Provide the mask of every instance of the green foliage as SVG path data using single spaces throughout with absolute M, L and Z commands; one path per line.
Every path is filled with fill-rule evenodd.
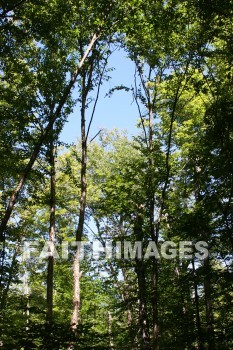
M 24 241 L 37 241 L 41 248 L 48 239 L 49 226 L 50 184 L 49 146 L 53 140 L 58 148 L 56 159 L 56 242 L 74 242 L 79 210 L 81 155 L 81 143 L 64 148 L 60 147 L 59 135 L 75 104 L 82 102 L 82 97 L 98 89 L 99 78 L 108 79 L 108 69 L 103 72 L 114 44 L 122 46 L 136 65 L 135 80 L 131 88 L 139 110 L 138 133 L 131 141 L 125 133 L 101 131 L 99 140 L 88 142 L 87 171 L 87 207 L 83 241 L 98 239 L 103 245 L 110 238 L 114 242 L 126 239 L 133 243 L 142 239 L 144 254 L 147 245 L 153 238 L 151 231 L 152 225 L 158 232 L 159 248 L 164 240 L 196 242 L 203 239 L 209 246 L 209 257 L 202 261 L 193 258 L 188 261 L 177 258 L 173 260 L 160 259 L 158 263 L 158 309 L 160 349 L 228 349 L 232 348 L 232 234 L 233 225 L 232 208 L 233 141 L 232 58 L 232 1 L 143 1 L 110 1 L 36 0 L 20 1 L 2 1 L 0 11 L 1 42 L 0 87 L 1 92 L 0 111 L 0 216 L 3 217 L 12 189 L 16 187 L 36 143 L 62 100 L 62 107 L 58 114 L 53 133 L 49 133 L 42 147 L 24 188 L 17 199 L 18 203 L 2 240 L 1 269 L 1 341 L 4 349 L 66 349 L 72 343 L 75 349 L 142 349 L 144 345 L 142 337 L 144 323 L 148 322 L 149 335 L 152 339 L 154 287 L 153 282 L 153 260 L 95 259 L 89 256 L 81 261 L 81 320 L 76 333 L 70 329 L 73 286 L 72 266 L 74 248 L 70 249 L 68 260 L 55 259 L 53 294 L 53 323 L 46 323 L 46 288 L 47 260 L 39 261 L 35 256 L 28 261 L 23 261 L 22 248 Z M 84 64 L 76 83 L 77 87 L 63 101 L 63 97 L 72 76 L 94 33 L 100 36 Z M 116 90 L 130 90 L 120 84 L 109 92 L 109 96 Z M 84 108 L 89 109 L 93 99 L 86 101 Z

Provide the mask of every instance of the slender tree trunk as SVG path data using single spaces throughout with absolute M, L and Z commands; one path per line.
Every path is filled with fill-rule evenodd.
M 150 91 L 147 88 L 144 79 L 141 67 L 137 66 L 138 71 L 144 91 L 146 96 L 148 109 L 149 123 L 148 137 L 147 135 L 145 126 L 139 105 L 138 106 L 141 120 L 144 131 L 147 148 L 149 153 L 148 158 L 148 190 L 149 210 L 150 232 L 151 238 L 157 246 L 158 241 L 161 221 L 165 203 L 165 195 L 169 181 L 170 171 L 170 158 L 172 135 L 173 125 L 175 118 L 175 114 L 177 103 L 179 98 L 180 84 L 178 86 L 176 90 L 171 116 L 166 156 L 166 177 L 162 191 L 160 207 L 159 213 L 156 225 L 155 224 L 155 187 L 153 181 L 153 174 L 155 165 L 154 162 L 153 130 L 153 117 L 156 101 L 156 87 L 152 98 Z M 152 299 L 153 321 L 153 350 L 159 350 L 159 330 L 158 307 L 158 261 L 154 257 L 152 260 Z M 162 69 L 156 77 L 157 81 L 162 81 Z M 148 78 L 148 82 L 151 80 L 152 68 L 150 67 Z
M 142 259 L 136 258 L 135 261 L 136 265 L 135 267 L 135 271 L 137 275 L 138 285 L 139 312 L 139 327 L 140 341 L 141 349 L 146 350 L 151 350 L 150 341 L 149 323 L 147 307 L 146 289 L 147 291 L 146 284 L 145 269 L 143 257 Z M 135 235 L 137 241 L 143 241 L 143 220 L 141 212 L 139 212 L 136 218 L 134 229 Z
M 81 114 L 81 145 L 82 149 L 81 168 L 81 192 L 80 203 L 79 216 L 78 227 L 76 233 L 76 238 L 77 246 L 74 259 L 73 266 L 74 287 L 73 300 L 73 307 L 71 321 L 71 328 L 75 331 L 79 323 L 79 319 L 80 303 L 80 279 L 81 275 L 80 268 L 80 243 L 82 238 L 84 227 L 85 216 L 86 202 L 86 193 L 87 189 L 86 180 L 87 151 L 87 144 L 85 126 L 85 113 L 86 95 L 84 83 L 83 84 L 83 92 Z
M 49 156 L 50 170 L 50 216 L 49 239 L 49 243 L 53 246 L 55 242 L 55 221 L 56 223 L 55 215 L 56 195 L 55 162 L 54 131 L 52 128 L 52 134 L 50 144 Z M 50 325 L 52 324 L 53 310 L 53 286 L 54 264 L 54 257 L 52 253 L 48 258 L 47 282 L 47 321 Z
M 26 271 L 24 283 L 24 293 L 26 301 L 26 309 L 25 313 L 26 319 L 26 331 L 30 330 L 29 329 L 29 324 L 30 308 L 30 294 L 28 280 L 28 272 Z
M 207 257 L 204 261 L 205 272 L 204 281 L 205 302 L 206 310 L 206 314 L 207 332 L 207 336 L 208 350 L 215 350 L 215 343 L 214 324 L 214 320 L 212 304 L 211 287 L 210 274 L 210 270 L 209 257 Z
M 71 321 L 71 327 L 74 332 L 76 332 L 77 327 L 80 321 L 80 304 L 81 300 L 80 295 L 80 280 L 81 276 L 80 267 L 80 249 L 81 248 L 77 247 L 73 263 L 73 276 L 74 280 L 73 291 L 73 305 Z
M 147 307 L 146 294 L 145 285 L 146 287 L 146 281 L 143 261 L 141 261 L 137 259 L 136 262 L 136 271 L 138 283 L 138 287 L 139 309 L 139 327 L 140 327 L 139 331 L 140 337 L 141 349 L 146 350 L 151 350 L 150 341 L 149 324 Z
M 70 323 L 72 331 L 77 335 L 77 328 L 80 322 L 80 307 L 81 303 L 80 292 L 80 280 L 82 273 L 80 270 L 80 245 L 83 233 L 84 227 L 85 218 L 86 200 L 86 192 L 87 188 L 86 181 L 86 175 L 87 153 L 87 144 L 85 126 L 85 109 L 86 95 L 83 90 L 82 102 L 81 115 L 81 146 L 82 150 L 81 167 L 81 190 L 79 214 L 79 218 L 78 225 L 76 233 L 76 245 L 77 243 L 73 264 L 73 303 L 71 321 Z M 67 350 L 74 350 L 74 344 L 70 343 Z M 83 83 L 83 87 L 85 90 L 84 85 L 85 83 Z
M 108 317 L 108 325 L 109 341 L 109 348 L 110 350 L 114 350 L 115 349 L 114 344 L 114 342 L 112 330 L 112 316 L 110 312 L 108 311 L 107 315 Z
M 24 282 L 23 286 L 24 292 L 23 290 L 25 302 L 25 309 L 24 313 L 25 317 L 25 329 L 26 335 L 29 331 L 30 312 L 30 296 L 29 279 L 29 274 L 27 268 L 27 266 L 25 266 L 26 270 L 24 276 Z M 26 343 L 24 349 L 26 350 L 30 350 L 30 345 L 28 344 L 28 340 L 26 340 Z
M 188 265 L 191 263 L 188 261 L 182 261 L 181 274 L 181 280 L 180 277 L 179 268 L 177 265 L 176 272 L 180 287 L 179 290 L 181 301 L 182 308 L 181 313 L 183 315 L 182 322 L 182 326 L 181 324 L 182 330 L 181 329 L 182 338 L 185 343 L 185 349 L 192 349 L 192 337 L 193 331 L 195 328 L 195 320 L 193 312 L 194 311 L 190 309 L 190 304 L 192 303 L 190 287 L 188 283 L 183 283 L 184 281 L 182 277 L 186 275 L 187 275 L 187 271 Z
M 194 260 L 192 260 L 193 282 L 194 284 L 194 297 L 196 316 L 196 320 L 197 334 L 198 350 L 203 350 L 204 348 L 204 342 L 202 330 L 200 315 L 199 301 L 198 290 L 197 280 L 196 276 L 195 265 Z
M 206 316 L 206 322 L 207 326 L 206 330 L 207 338 L 208 350 L 215 350 L 215 342 L 214 325 L 214 321 L 212 305 L 211 286 L 211 280 L 210 276 L 211 268 L 209 261 L 209 257 L 208 257 L 204 259 L 204 292 L 205 296 Z M 201 186 L 200 177 L 201 169 L 198 165 L 198 158 L 196 159 L 195 174 L 194 172 L 195 178 L 195 198 L 197 203 L 200 203 L 202 200 L 201 193 L 200 195 L 201 190 Z M 204 237 L 206 242 L 208 242 L 208 233 L 204 231 L 203 237 Z
M 150 102 L 149 107 L 149 192 L 149 199 L 150 231 L 151 239 L 155 242 L 156 246 L 158 242 L 159 228 L 159 224 L 158 222 L 155 231 L 155 219 L 154 215 L 155 209 L 155 204 L 153 180 L 154 159 L 153 152 L 153 112 L 154 102 L 152 105 Z M 159 339 L 158 304 L 158 262 L 155 256 L 152 260 L 152 298 L 153 320 L 153 350 L 159 350 Z M 160 221 L 160 217 L 158 220 Z
M 150 198 L 150 225 L 151 237 L 157 245 L 158 243 L 160 229 L 162 217 L 165 205 L 165 199 L 167 188 L 169 183 L 170 171 L 170 157 L 172 141 L 173 124 L 174 124 L 176 108 L 178 103 L 180 86 L 178 86 L 175 94 L 173 106 L 171 116 L 168 137 L 166 156 L 166 175 L 164 185 L 162 191 L 160 207 L 159 213 L 156 225 L 154 224 L 155 220 L 154 215 L 155 208 L 155 204 L 154 191 Z M 152 280 L 153 292 L 152 296 L 153 314 L 153 338 L 154 342 L 153 346 L 153 350 L 159 350 L 159 327 L 158 304 L 158 260 L 155 258 L 153 258 L 152 273 Z M 154 101 L 150 108 L 149 113 L 149 138 L 150 161 L 151 174 L 154 167 L 153 153 L 153 110 L 155 102 Z M 152 179 L 151 180 L 151 188 L 153 188 Z
M 224 209 L 223 213 L 223 217 L 225 222 L 226 230 L 226 234 L 229 240 L 229 244 L 231 245 L 231 249 L 233 252 L 233 239 L 232 230 L 229 223 L 228 216 L 231 212 L 231 206 L 233 195 L 233 173 L 231 173 L 231 186 L 230 193 L 228 199 L 228 201 Z
M 73 304 L 71 320 L 71 328 L 76 335 L 77 333 L 77 328 L 80 322 L 80 307 L 81 303 L 80 294 L 80 280 L 82 273 L 80 270 L 80 246 L 83 234 L 84 229 L 85 215 L 86 206 L 87 186 L 86 179 L 87 157 L 87 140 L 94 115 L 96 106 L 99 96 L 100 87 L 107 62 L 105 63 L 104 68 L 100 77 L 98 86 L 97 93 L 90 121 L 87 128 L 87 133 L 86 130 L 86 126 L 85 113 L 88 93 L 89 93 L 92 87 L 92 82 L 95 56 L 93 54 L 91 59 L 88 74 L 84 69 L 82 76 L 82 93 L 81 116 L 81 150 L 82 154 L 81 159 L 81 176 L 80 180 L 81 190 L 79 205 L 80 205 L 79 212 L 79 216 L 78 225 L 76 233 L 76 243 L 77 243 L 73 265 L 73 278 L 74 282 L 73 291 Z M 89 51 L 93 46 L 98 37 L 95 35 L 92 41 Z M 74 344 L 70 343 L 68 349 L 74 349 Z M 80 42 L 80 49 L 82 53 L 82 42 Z
M 153 350 L 159 350 L 159 333 L 158 314 L 158 262 L 156 258 L 154 257 L 152 261 L 152 285 L 153 289 L 152 296 L 153 318 Z

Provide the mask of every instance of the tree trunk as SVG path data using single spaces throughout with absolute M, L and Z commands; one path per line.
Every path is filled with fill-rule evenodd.
M 215 343 L 214 326 L 214 322 L 212 306 L 211 295 L 211 280 L 210 276 L 211 272 L 211 267 L 209 261 L 209 257 L 207 256 L 208 257 L 204 259 L 204 292 L 205 296 L 206 316 L 206 325 L 207 323 L 206 332 L 207 336 L 206 338 L 208 346 L 207 349 L 210 350 L 215 350 Z M 200 178 L 201 168 L 200 168 L 198 163 L 199 159 L 197 157 L 196 161 L 195 170 L 194 176 L 195 174 L 195 198 L 197 203 L 200 203 L 202 201 L 201 192 L 201 185 Z M 203 237 L 205 240 L 205 242 L 208 242 L 209 238 L 208 232 L 203 231 Z
M 204 281 L 205 302 L 206 308 L 206 314 L 207 332 L 207 336 L 208 350 L 215 350 L 215 344 L 214 325 L 214 321 L 212 303 L 211 290 L 210 271 L 211 268 L 209 262 L 209 257 L 207 257 L 204 261 L 205 272 Z
M 107 316 L 108 314 L 108 325 L 109 341 L 109 348 L 110 350 L 114 350 L 115 349 L 114 344 L 113 336 L 112 331 L 112 316 L 110 312 L 108 310 Z
M 53 246 L 55 242 L 55 216 L 56 194 L 56 187 L 55 170 L 54 137 L 54 131 L 52 128 L 52 139 L 50 143 L 49 157 L 50 169 L 50 216 L 49 239 L 49 243 Z M 52 324 L 53 310 L 53 285 L 54 263 L 54 257 L 52 253 L 48 258 L 47 282 L 47 321 L 50 325 Z
M 99 81 L 97 94 L 93 109 L 91 118 L 86 132 L 86 124 L 85 115 L 88 93 L 91 91 L 94 65 L 94 60 L 95 56 L 93 54 L 89 67 L 88 66 L 89 72 L 84 70 L 82 76 L 82 92 L 81 99 L 82 97 L 81 110 L 81 150 L 82 154 L 81 159 L 81 176 L 80 180 L 81 190 L 79 205 L 80 203 L 78 225 L 76 233 L 76 243 L 77 243 L 73 265 L 73 277 L 74 281 L 73 298 L 73 306 L 71 320 L 71 328 L 76 335 L 77 329 L 80 321 L 80 307 L 81 303 L 80 294 L 80 280 L 82 273 L 80 270 L 80 244 L 82 239 L 84 228 L 85 216 L 86 204 L 87 188 L 86 179 L 87 157 L 87 140 L 89 132 L 93 119 L 95 110 L 99 95 L 99 91 L 106 65 L 105 65 Z M 90 51 L 94 44 L 97 39 L 96 34 L 93 38 L 92 43 L 89 50 Z M 74 349 L 74 344 L 70 343 L 68 349 Z M 82 42 L 80 42 L 80 50 L 82 53 Z M 87 56 L 85 52 L 84 56 Z
M 74 280 L 73 293 L 73 307 L 71 321 L 71 327 L 74 332 L 76 332 L 77 327 L 80 321 L 80 300 L 81 302 L 80 295 L 80 280 L 81 276 L 80 267 L 80 250 L 79 245 L 76 249 L 75 255 L 73 263 L 73 276 Z
M 146 280 L 145 275 L 144 264 L 142 260 L 136 259 L 136 271 L 138 283 L 138 287 L 139 309 L 139 329 L 140 339 L 141 349 L 146 350 L 151 350 L 150 341 L 149 324 L 147 307 L 146 292 Z
M 137 275 L 138 285 L 139 312 L 139 324 L 140 344 L 142 350 L 151 350 L 150 341 L 149 323 L 147 307 L 146 289 L 147 291 L 146 285 L 145 268 L 143 258 L 136 258 L 135 261 L 136 262 L 135 271 Z M 143 221 L 142 214 L 143 213 L 139 212 L 136 218 L 134 229 L 135 235 L 137 241 L 143 241 Z
M 30 323 L 30 297 L 29 278 L 29 274 L 27 270 L 27 266 L 25 266 L 26 271 L 25 272 L 24 277 L 24 281 L 23 288 L 24 292 L 25 309 L 24 313 L 25 319 L 25 330 L 26 334 L 29 332 L 30 328 L 29 329 Z M 30 346 L 28 343 L 28 339 L 26 339 L 24 350 L 30 350 L 31 347 Z
M 149 211 L 150 219 L 149 217 L 150 223 L 150 235 L 157 247 L 159 233 L 160 223 L 161 217 L 159 216 L 158 220 L 155 231 L 155 219 L 154 214 L 155 208 L 155 204 L 153 180 L 154 159 L 153 152 L 153 108 L 154 102 L 152 105 L 150 102 L 149 113 L 149 192 Z M 152 260 L 152 298 L 153 320 L 153 350 L 159 350 L 159 337 L 158 314 L 158 262 L 155 256 Z M 161 216 L 162 214 L 162 208 L 161 210 Z
M 204 341 L 203 336 L 201 323 L 200 316 L 199 300 L 198 291 L 197 278 L 196 280 L 195 264 L 193 259 L 192 261 L 193 280 L 194 286 L 194 297 L 196 314 L 196 318 L 197 336 L 198 350 L 203 350 L 204 348 Z
M 81 241 L 83 233 L 85 217 L 86 201 L 86 192 L 87 188 L 86 181 L 86 176 L 87 154 L 87 144 L 85 126 L 85 110 L 86 100 L 87 94 L 86 96 L 85 78 L 83 78 L 83 93 L 82 97 L 81 120 L 81 145 L 82 149 L 81 168 L 81 192 L 80 203 L 79 216 L 78 227 L 76 233 L 76 240 L 77 244 L 73 266 L 74 287 L 73 300 L 73 307 L 71 321 L 71 328 L 75 331 L 79 323 L 79 319 L 80 303 L 80 279 L 81 275 L 80 270 L 80 246 L 79 244 Z
M 183 315 L 182 320 L 181 326 L 182 342 L 184 342 L 185 348 L 186 349 L 192 349 L 192 337 L 193 331 L 195 328 L 195 320 L 194 316 L 193 309 L 190 308 L 190 304 L 192 304 L 192 297 L 190 287 L 188 283 L 184 283 L 183 277 L 188 275 L 187 274 L 188 267 L 190 263 L 189 261 L 182 261 L 182 264 L 181 269 L 179 272 L 179 266 L 177 266 L 176 269 L 176 274 L 178 279 L 179 285 L 180 286 L 179 291 L 181 302 L 181 308 L 182 306 L 181 314 Z M 180 278 L 180 274 L 181 272 L 181 280 Z M 179 261 L 178 264 L 179 265 Z
M 153 350 L 159 350 L 159 334 L 158 315 L 158 262 L 156 258 L 154 257 L 152 260 L 152 285 L 153 289 L 152 294 L 152 298 L 153 316 Z

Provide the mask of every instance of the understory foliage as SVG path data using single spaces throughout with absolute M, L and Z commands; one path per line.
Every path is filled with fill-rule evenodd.
M 0 109 L 0 281 L 1 285 L 0 298 L 0 349 L 18 349 L 181 350 L 228 350 L 233 348 L 232 270 L 233 234 L 233 55 L 232 0 L 223 1 L 135 0 L 76 1 L 72 0 L 8 1 L 3 0 L 0 9 L 1 44 L 0 83 L 1 94 Z M 134 118 L 139 132 L 132 137 L 119 130 L 90 132 L 102 83 L 110 79 L 112 67 L 108 67 L 108 60 L 117 48 L 123 50 L 136 68 L 130 88 L 122 85 L 111 89 L 108 97 L 122 89 L 137 106 L 138 112 Z M 60 134 L 74 109 L 80 124 L 78 144 L 65 144 L 60 141 Z M 180 241 L 188 241 L 192 246 L 201 241 L 207 242 L 209 255 L 199 260 L 192 251 L 188 259 L 178 254 Z M 134 248 L 139 240 L 142 245 L 142 256 L 124 257 L 124 245 L 126 241 Z M 112 258 L 103 252 L 93 256 L 91 246 L 93 241 L 106 248 L 112 242 Z M 78 248 L 75 244 L 77 238 L 86 245 L 84 256 L 77 259 Z M 71 323 L 75 308 L 74 293 L 78 296 L 76 324 Z M 167 259 L 160 253 L 164 242 L 173 242 L 166 250 Z M 55 247 L 54 258 L 50 255 L 49 241 Z M 78 263 L 78 274 L 73 274 Z

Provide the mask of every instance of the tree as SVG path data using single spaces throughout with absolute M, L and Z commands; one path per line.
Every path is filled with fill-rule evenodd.
M 1 340 L 4 348 L 43 349 L 126 349 L 228 349 L 232 347 L 231 281 L 232 277 L 232 128 L 232 1 L 225 2 L 181 1 L 88 1 L 22 1 L 3 1 L 0 10 L 1 40 L 1 92 L 0 147 L 1 243 Z M 135 75 L 131 87 L 119 86 L 111 90 L 110 94 L 119 89 L 132 92 L 138 111 L 138 134 L 131 139 L 118 131 L 100 131 L 91 139 L 90 130 L 102 80 L 106 79 L 108 55 L 114 50 L 115 44 L 122 47 L 135 64 Z M 59 135 L 75 104 L 80 105 L 81 138 L 77 145 L 61 147 Z M 111 239 L 113 243 L 113 258 L 106 258 L 101 252 L 99 260 L 90 255 L 91 241 L 98 240 L 106 249 Z M 44 259 L 39 259 L 37 253 L 31 253 L 31 259 L 22 259 L 22 244 L 43 248 Z M 201 240 L 208 244 L 209 255 L 200 257 L 194 254 Z M 182 241 L 188 241 L 193 250 L 189 258 L 182 256 Z M 82 260 L 78 243 L 90 243 Z M 157 249 L 158 253 L 148 257 L 148 246 Z M 55 244 L 54 256 L 49 256 L 50 243 Z M 63 249 L 63 243 L 70 245 L 66 258 Z M 134 254 L 141 241 L 141 257 Z M 124 254 L 131 251 L 131 258 L 125 259 Z M 126 250 L 119 255 L 119 246 Z M 74 314 L 70 323 L 70 308 Z

